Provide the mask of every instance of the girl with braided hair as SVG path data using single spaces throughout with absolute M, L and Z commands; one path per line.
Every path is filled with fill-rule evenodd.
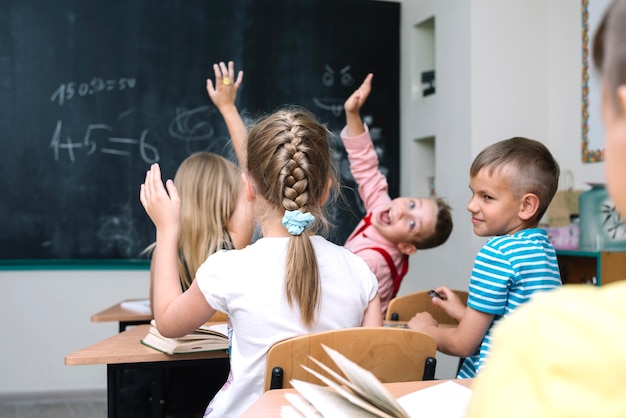
M 348 250 L 329 241 L 316 233 L 329 227 L 324 205 L 339 185 L 331 153 L 330 132 L 306 108 L 286 107 L 262 118 L 247 133 L 245 169 L 241 176 L 245 196 L 250 203 L 262 236 L 252 244 L 240 250 L 222 250 L 210 255 L 200 267 L 189 289 L 183 292 L 178 281 L 176 249 L 180 211 L 180 200 L 174 183 L 168 179 L 164 186 L 158 164 L 154 164 L 147 173 L 140 192 L 140 201 L 157 228 L 154 258 L 154 315 L 159 332 L 170 337 L 180 337 L 192 331 L 206 321 L 217 311 L 227 314 L 233 327 L 230 357 L 231 371 L 228 380 L 206 409 L 205 417 L 238 416 L 263 393 L 266 353 L 275 342 L 302 334 L 359 326 L 383 326 L 377 280 L 363 260 Z

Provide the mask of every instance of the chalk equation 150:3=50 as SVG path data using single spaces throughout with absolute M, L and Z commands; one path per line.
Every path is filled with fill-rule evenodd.
M 106 80 L 101 78 L 94 78 L 88 82 L 76 82 L 72 81 L 60 84 L 58 88 L 55 89 L 50 98 L 50 102 L 56 102 L 61 106 L 66 102 L 71 100 L 76 97 L 81 97 L 90 96 L 98 93 L 105 92 L 122 91 L 134 88 L 136 85 L 136 79 L 123 77 L 118 79 L 110 79 Z

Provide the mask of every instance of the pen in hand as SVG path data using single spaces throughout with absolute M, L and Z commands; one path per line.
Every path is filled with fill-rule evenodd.
M 428 295 L 432 298 L 436 297 L 443 300 L 447 300 L 446 299 L 445 297 L 434 290 L 430 290 L 428 293 Z

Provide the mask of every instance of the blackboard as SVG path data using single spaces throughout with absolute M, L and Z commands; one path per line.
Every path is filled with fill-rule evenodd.
M 180 162 L 191 153 L 202 149 L 233 157 L 226 127 L 205 91 L 206 78 L 213 76 L 212 63 L 231 60 L 246 73 L 237 104 L 248 119 L 272 111 L 284 104 L 300 104 L 310 109 L 338 135 L 345 122 L 342 103 L 369 71 L 375 73 L 373 93 L 363 110 L 372 128 L 393 198 L 399 191 L 399 91 L 400 3 L 365 0 L 70 0 L 4 0 L 0 6 L 0 148 L 0 226 L 0 262 L 6 265 L 36 265 L 43 262 L 116 264 L 141 260 L 141 251 L 155 238 L 154 228 L 138 200 L 139 187 L 151 162 L 159 162 L 166 177 L 172 178 Z M 341 144 L 337 139 L 337 154 L 341 164 L 346 204 L 335 206 L 335 228 L 330 239 L 341 244 L 362 215 Z

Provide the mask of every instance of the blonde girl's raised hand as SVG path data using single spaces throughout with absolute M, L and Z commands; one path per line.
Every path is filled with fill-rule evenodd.
M 213 65 L 215 76 L 215 85 L 211 79 L 207 79 L 207 92 L 213 103 L 217 107 L 227 126 L 240 166 L 245 166 L 246 160 L 244 145 L 247 134 L 247 129 L 238 111 L 235 103 L 237 92 L 243 81 L 243 71 L 239 71 L 235 80 L 234 61 L 229 61 L 228 64 L 221 62 Z
M 227 65 L 223 62 L 213 64 L 213 66 L 215 77 L 215 84 L 211 79 L 207 79 L 207 93 L 217 108 L 223 113 L 224 107 L 230 106 L 234 106 L 237 92 L 243 81 L 243 71 L 240 70 L 237 74 L 237 78 L 235 79 L 234 61 L 229 61 Z
M 181 202 L 175 186 L 172 180 L 168 179 L 166 183 L 167 191 L 163 184 L 159 164 L 153 164 L 146 174 L 145 180 L 140 189 L 140 200 L 147 213 L 155 225 L 157 232 L 164 231 L 178 232 L 179 224 Z

